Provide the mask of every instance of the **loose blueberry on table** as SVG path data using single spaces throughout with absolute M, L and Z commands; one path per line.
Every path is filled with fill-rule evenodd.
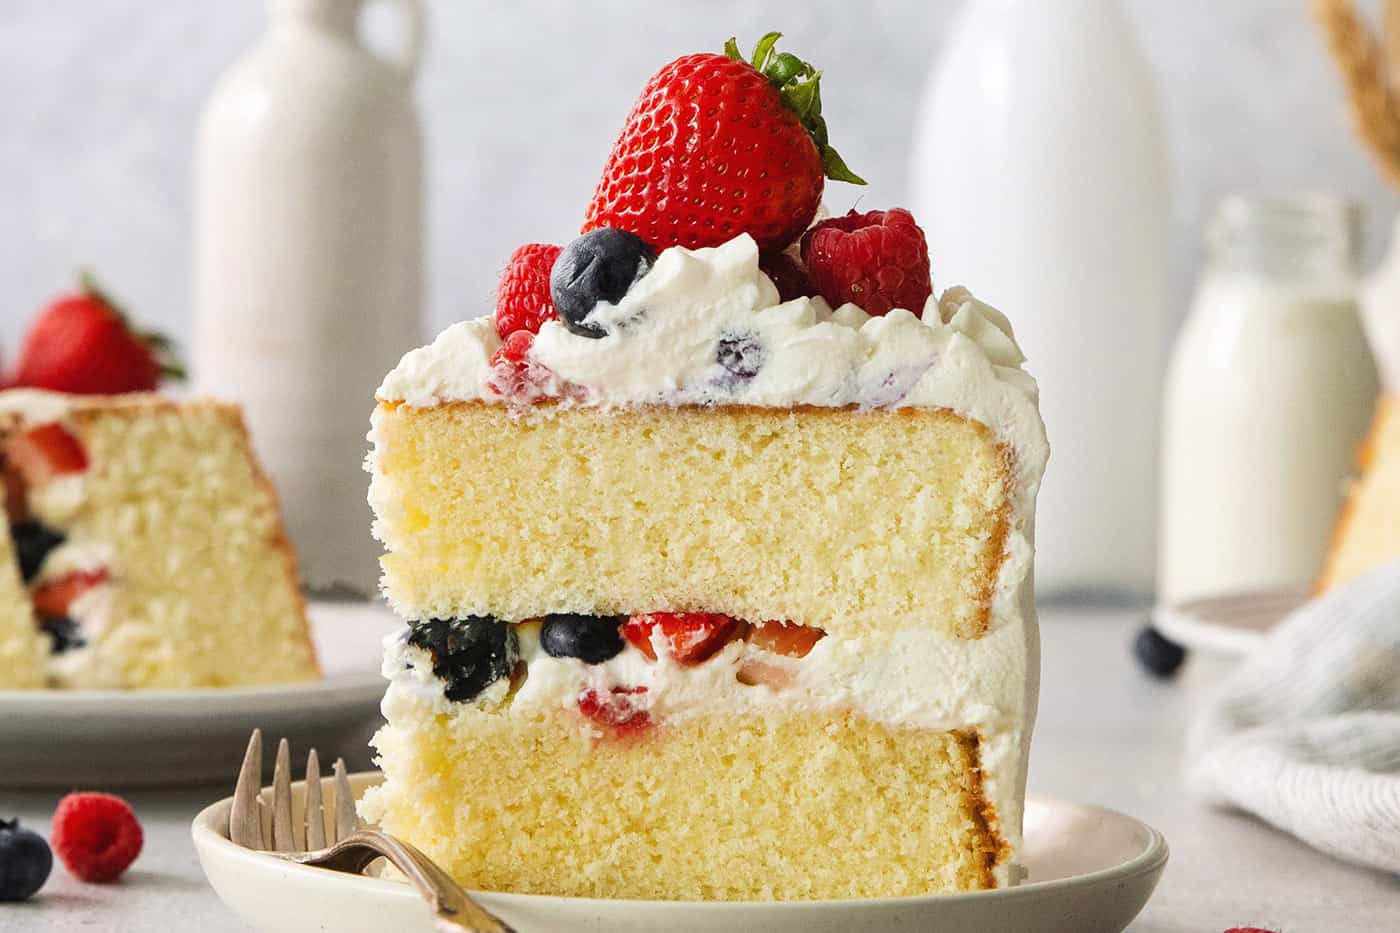
M 1172 676 L 1178 670 L 1185 659 L 1186 653 L 1183 647 L 1162 635 L 1154 626 L 1148 624 L 1139 631 L 1133 642 L 1133 651 L 1137 659 L 1146 671 L 1155 676 L 1165 678 Z
M 0 902 L 26 900 L 40 890 L 51 873 L 53 857 L 47 842 L 39 835 L 20 826 L 17 820 L 0 820 Z

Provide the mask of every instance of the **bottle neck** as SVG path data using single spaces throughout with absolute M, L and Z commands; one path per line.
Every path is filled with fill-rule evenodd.
M 1310 283 L 1333 284 L 1350 282 L 1358 276 L 1362 213 L 1355 203 L 1319 194 L 1271 198 L 1229 197 L 1219 204 L 1206 230 L 1208 269 L 1212 274 L 1245 277 L 1286 284 Z
M 363 0 L 268 0 L 267 9 L 270 22 L 275 26 L 293 24 L 314 26 L 340 35 L 351 36 L 355 34 Z

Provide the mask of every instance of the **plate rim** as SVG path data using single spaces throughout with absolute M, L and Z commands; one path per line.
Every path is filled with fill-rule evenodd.
M 1267 630 L 1230 624 L 1224 620 L 1203 615 L 1201 610 L 1232 603 L 1246 603 L 1251 599 L 1275 601 L 1279 605 L 1285 605 L 1290 598 L 1296 600 L 1295 604 L 1279 613 L 1274 621 L 1275 625 L 1308 599 L 1310 590 L 1295 586 L 1267 586 L 1219 592 L 1214 594 L 1158 603 L 1150 611 L 1152 623 L 1166 636 L 1188 648 L 1214 652 L 1231 657 L 1242 657 L 1253 652 L 1267 638 Z
M 515 903 L 542 906 L 558 904 L 586 910 L 590 905 L 629 905 L 640 909 L 693 910 L 762 910 L 771 911 L 824 909 L 839 910 L 914 907 L 934 903 L 1000 902 L 1035 897 L 1062 890 L 1131 880 L 1163 871 L 1171 850 L 1164 835 L 1148 823 L 1111 808 L 1044 795 L 1028 794 L 1026 799 L 1044 805 L 1080 808 L 1126 820 L 1147 836 L 1142 852 L 1116 865 L 1066 877 L 988 890 L 897 897 L 764 901 L 704 901 L 594 898 L 471 890 L 472 895 L 480 895 L 505 907 Z M 207 805 L 191 820 L 191 836 L 203 870 L 206 852 L 216 853 L 302 877 L 348 884 L 393 897 L 417 900 L 418 894 L 409 885 L 392 880 L 344 874 L 284 861 L 234 844 L 217 826 L 226 823 L 232 803 L 231 795 Z M 363 788 L 382 779 L 380 771 L 360 771 L 348 776 L 358 795 Z M 294 789 L 305 782 L 293 782 Z
M 30 689 L 0 689 L 0 710 L 26 710 L 33 708 L 55 714 L 81 710 L 85 712 L 95 709 L 125 716 L 144 712 L 166 714 L 176 708 L 180 711 L 209 712 L 236 712 L 243 707 L 292 698 L 303 700 L 330 699 L 373 693 L 382 694 L 386 683 L 381 673 L 365 671 L 335 674 L 318 680 L 251 686 L 156 689 L 101 689 L 97 690 L 42 688 Z

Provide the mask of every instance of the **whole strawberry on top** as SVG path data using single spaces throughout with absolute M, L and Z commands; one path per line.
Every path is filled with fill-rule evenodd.
M 773 52 L 780 34 L 772 31 L 758 42 L 750 62 L 743 61 L 733 38 L 726 43 L 725 54 L 697 53 L 674 60 L 650 79 L 634 105 L 608 159 L 586 215 L 583 232 L 607 225 L 639 235 L 657 252 L 677 244 L 691 249 L 718 245 L 748 232 L 765 252 L 781 250 L 796 239 L 811 222 L 820 203 L 825 177 L 864 185 L 828 143 L 819 90 L 820 72 L 793 54 Z
M 80 394 L 114 394 L 155 390 L 163 377 L 183 378 L 183 372 L 174 359 L 170 342 L 160 334 L 138 332 L 132 327 L 123 311 L 98 287 L 91 275 L 81 272 L 79 291 L 58 297 L 41 310 L 25 338 L 11 383 L 16 386 Z

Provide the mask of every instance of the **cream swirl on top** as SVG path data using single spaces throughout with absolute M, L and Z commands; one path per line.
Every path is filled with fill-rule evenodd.
M 777 290 L 759 267 L 757 244 L 745 233 L 718 247 L 695 250 L 673 247 L 662 252 L 651 271 L 637 281 L 617 305 L 600 305 L 589 319 L 608 331 L 604 339 L 583 338 L 556 322 L 546 322 L 535 339 L 530 358 L 581 392 L 569 393 L 572 404 L 741 404 L 762 406 L 885 407 L 944 405 L 933 378 L 940 368 L 982 367 L 989 378 L 1035 403 L 1035 382 L 1019 368 L 1024 359 L 1004 316 L 960 287 L 947 290 L 939 301 L 929 300 L 920 317 L 901 308 L 874 319 L 850 303 L 833 311 L 819 296 L 780 303 Z M 379 387 L 378 398 L 423 407 L 451 400 L 505 401 L 488 386 L 492 355 L 501 345 L 489 316 L 448 327 L 431 345 L 409 352 Z

